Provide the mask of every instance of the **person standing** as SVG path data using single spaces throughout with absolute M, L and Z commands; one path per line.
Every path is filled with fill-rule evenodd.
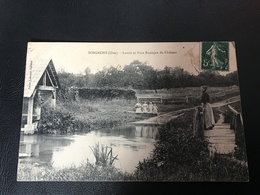
M 142 106 L 140 102 L 138 101 L 135 106 L 135 109 L 136 113 L 142 113 Z
M 145 101 L 143 105 L 142 104 L 143 112 L 144 113 L 148 113 L 148 105 Z
M 149 113 L 152 113 L 153 109 L 153 103 L 151 101 L 148 106 L 149 108 Z
M 209 130 L 213 129 L 215 121 L 214 122 L 214 117 L 212 108 L 209 102 L 210 102 L 210 98 L 208 93 L 207 92 L 207 87 L 208 86 L 205 85 L 201 86 L 202 94 L 201 99 L 201 103 L 203 110 L 204 122 L 204 126 L 205 130 Z
M 158 108 L 156 104 L 153 104 L 153 108 L 152 111 L 153 109 L 153 114 L 157 114 L 158 116 Z

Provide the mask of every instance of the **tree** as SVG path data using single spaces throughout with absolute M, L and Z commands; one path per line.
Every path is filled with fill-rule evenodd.
M 165 67 L 162 72 L 162 77 L 163 87 L 167 89 L 167 92 L 171 87 L 172 89 L 172 87 L 174 83 L 173 78 L 173 73 L 172 75 L 173 69 L 171 67 L 165 66 Z
M 62 88 L 74 86 L 75 84 L 75 78 L 76 78 L 74 74 L 63 71 L 62 72 L 58 72 L 58 76 L 60 84 Z
M 236 71 L 233 72 L 226 75 L 226 77 L 227 81 L 229 85 L 238 85 L 239 80 L 238 79 L 238 72 Z
M 146 80 L 148 79 L 146 78 L 145 78 L 148 73 L 152 68 L 145 63 L 143 63 L 137 60 L 136 60 L 127 65 L 123 68 L 123 73 L 124 73 L 123 77 L 124 82 L 124 86 L 130 86 L 135 89 L 146 89 L 148 85 Z
M 84 76 L 84 82 L 85 84 L 83 85 L 88 86 L 89 84 L 89 82 L 91 71 L 89 67 L 87 67 L 84 72 L 85 73 Z

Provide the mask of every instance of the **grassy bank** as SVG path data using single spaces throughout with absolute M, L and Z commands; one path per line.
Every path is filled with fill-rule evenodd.
M 113 166 L 103 166 L 87 163 L 79 167 L 72 167 L 61 169 L 56 169 L 49 165 L 44 165 L 20 163 L 18 170 L 18 180 L 29 181 L 85 181 L 98 181 L 102 180 L 113 181 L 122 181 L 126 180 L 133 181 L 248 181 L 248 172 L 247 167 L 229 159 L 232 154 L 226 155 L 217 155 L 211 156 L 208 149 L 208 142 L 193 137 L 192 126 L 192 120 L 193 112 L 190 111 L 167 124 L 163 126 L 159 129 L 159 139 L 156 144 L 151 158 L 145 159 L 137 165 L 136 171 L 131 174 L 121 172 Z M 148 116 L 137 115 L 127 111 L 132 111 L 136 101 L 134 100 L 116 99 L 112 100 L 87 100 L 79 98 L 77 101 L 57 101 L 57 107 L 55 111 L 46 110 L 46 115 L 47 119 L 42 125 L 47 129 L 51 129 L 50 133 L 55 132 L 55 129 L 64 129 L 78 131 L 88 131 L 98 129 L 110 129 L 114 127 L 125 125 L 130 122 L 141 120 Z M 224 88 L 225 93 L 221 92 L 220 88 L 216 88 L 212 92 L 214 100 L 222 100 L 237 94 L 237 88 Z M 158 108 L 159 112 L 167 112 L 193 106 L 192 104 L 168 105 L 158 104 Z M 246 160 L 246 156 L 240 150 L 235 152 L 235 157 L 240 160 Z M 199 88 L 195 88 L 190 91 L 194 92 L 193 97 L 200 96 Z M 226 106 L 220 109 L 214 109 L 215 116 L 220 112 L 225 113 Z M 184 94 L 182 89 L 176 89 L 177 95 Z M 151 94 L 154 92 L 144 90 L 143 95 Z
M 112 166 L 97 166 L 90 163 L 87 163 L 78 167 L 73 166 L 66 168 L 60 169 L 56 169 L 48 165 L 39 165 L 35 163 L 20 163 L 18 168 L 18 172 L 17 179 L 19 181 L 101 181 L 99 180 L 113 181 L 117 180 L 120 181 L 127 180 L 129 176 L 125 173 L 120 172 L 119 170 Z
M 137 100 L 126 100 L 122 99 L 114 100 L 91 100 L 91 101 L 79 98 L 79 101 L 73 101 L 57 102 L 57 106 L 55 110 L 48 108 L 42 108 L 42 117 L 39 125 L 41 133 L 52 133 L 56 132 L 59 133 L 82 132 L 86 132 L 91 130 L 104 129 L 110 129 L 115 127 L 124 126 L 132 122 L 143 120 L 150 117 L 147 115 L 138 115 L 133 112 Z M 159 113 L 164 113 L 185 108 L 189 107 L 190 105 L 183 104 L 177 105 L 171 105 L 157 104 Z
M 68 94 L 64 93 L 67 98 L 59 98 L 57 102 L 57 109 L 54 111 L 49 108 L 43 109 L 42 118 L 40 122 L 40 133 L 59 133 L 82 132 L 86 132 L 92 130 L 117 127 L 119 126 L 123 126 L 129 123 L 148 118 L 150 116 L 137 115 L 128 111 L 134 111 L 134 107 L 136 103 L 135 99 L 118 98 L 98 99 L 89 100 L 79 97 L 75 99 L 71 98 Z M 156 93 L 152 90 L 146 90 L 136 91 L 136 95 L 140 97 L 154 97 L 158 96 L 169 97 L 181 97 L 189 96 L 189 103 L 179 104 L 157 104 L 159 113 L 163 113 L 177 110 L 199 105 L 200 103 L 201 89 L 196 87 L 188 88 L 176 88 L 168 90 L 160 90 Z M 233 86 L 231 87 L 215 87 L 209 88 L 209 93 L 211 96 L 212 102 L 223 100 L 236 95 L 239 93 L 238 86 Z

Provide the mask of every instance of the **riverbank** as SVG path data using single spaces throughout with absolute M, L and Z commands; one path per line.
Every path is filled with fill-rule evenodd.
M 94 100 L 90 101 L 80 98 L 78 101 L 58 102 L 55 110 L 51 109 L 47 107 L 42 109 L 42 117 L 39 123 L 38 127 L 39 133 L 65 133 L 84 132 L 88 132 L 92 130 L 105 129 L 110 129 L 116 127 L 125 126 L 133 122 L 139 121 L 150 118 L 150 115 L 136 114 L 134 108 L 137 100 L 126 100 L 122 99 L 112 100 Z M 191 106 L 186 104 L 176 105 L 170 105 L 158 104 L 158 109 L 160 113 L 165 113 L 170 111 L 179 110 Z
M 71 166 L 67 168 L 61 169 L 54 168 L 50 165 L 46 164 L 28 163 L 19 163 L 18 172 L 18 180 L 29 181 L 248 181 L 248 170 L 246 165 L 232 160 L 232 154 L 224 155 L 215 154 L 212 157 L 208 149 L 208 142 L 193 137 L 192 128 L 192 120 L 193 112 L 188 111 L 166 125 L 162 126 L 159 130 L 159 138 L 155 144 L 155 148 L 152 152 L 152 156 L 141 161 L 136 166 L 136 170 L 132 173 L 123 172 L 117 169 L 113 166 L 99 166 L 88 162 L 78 167 Z
M 137 115 L 134 111 L 134 107 L 136 103 L 136 99 L 113 98 L 115 99 L 101 99 L 89 100 L 79 97 L 75 99 L 68 98 L 66 99 L 62 98 L 58 99 L 55 111 L 47 107 L 42 109 L 41 119 L 39 123 L 39 133 L 63 133 L 86 132 L 93 130 L 117 127 L 126 125 L 133 122 L 144 120 L 150 117 L 147 115 Z M 176 104 L 157 104 L 159 113 L 166 113 L 199 105 L 200 93 L 200 89 L 196 87 L 189 88 L 179 88 L 167 90 L 160 90 L 156 93 L 151 90 L 146 90 L 136 91 L 136 96 L 141 97 L 147 96 L 150 97 L 162 96 L 167 97 L 174 97 L 187 96 L 189 100 L 188 103 Z M 236 95 L 239 94 L 239 90 L 237 86 L 233 86 L 231 87 L 214 87 L 210 88 L 211 98 L 211 102 L 216 102 L 227 99 Z
M 132 173 L 122 172 L 113 166 L 98 166 L 88 162 L 81 166 L 75 168 L 74 166 L 61 169 L 54 168 L 51 164 L 28 163 L 20 161 L 18 168 L 18 180 L 27 181 L 127 181 L 225 181 L 248 181 L 248 170 L 246 166 L 231 159 L 229 155 L 218 155 L 210 156 L 207 141 L 202 140 L 193 137 L 192 126 L 192 122 L 193 110 L 188 109 L 181 115 L 159 128 L 159 139 L 156 143 L 151 157 L 139 162 L 136 166 L 136 170 Z M 56 110 L 51 110 L 45 109 L 40 125 L 49 131 L 45 133 L 63 133 L 86 132 L 99 129 L 110 129 L 116 127 L 123 126 L 131 122 L 143 120 L 149 117 L 144 115 L 136 115 L 133 111 L 136 100 L 113 99 L 115 100 L 94 100 L 90 101 L 79 98 L 77 101 L 57 102 Z M 158 104 L 158 108 L 159 112 L 168 112 L 193 107 L 199 99 L 197 97 L 196 101 L 178 105 L 172 104 L 166 105 Z M 213 96 L 214 102 L 224 100 L 237 94 L 236 89 L 226 94 L 220 93 L 216 90 Z M 63 132 L 57 132 L 56 127 L 67 130 Z M 239 152 L 236 157 L 238 159 L 245 159 L 240 154 Z M 219 112 L 216 108 L 215 112 Z
M 121 172 L 113 166 L 97 166 L 93 164 L 89 163 L 83 164 L 80 166 L 73 166 L 61 169 L 54 168 L 50 165 L 46 164 L 30 163 L 19 163 L 17 175 L 17 180 L 20 181 L 121 181 L 128 180 L 129 176 L 128 173 L 123 173 Z

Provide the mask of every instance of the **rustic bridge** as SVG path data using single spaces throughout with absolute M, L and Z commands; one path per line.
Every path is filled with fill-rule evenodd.
M 188 103 L 189 101 L 189 100 L 188 96 L 178 97 L 169 97 L 165 96 L 167 97 L 160 96 L 154 97 L 156 96 L 149 97 L 151 96 L 147 96 L 145 97 L 137 97 L 137 101 L 141 103 L 147 102 L 151 102 L 159 104 L 175 104 Z
M 197 107 L 191 107 L 189 108 L 183 109 L 170 112 L 158 115 L 158 116 L 153 117 L 140 121 L 133 122 L 134 124 L 143 125 L 160 125 L 165 124 L 176 118 L 180 116 L 185 112 L 187 111 L 191 111 L 195 109 Z M 240 101 L 240 96 L 236 96 L 219 102 L 214 103 L 210 106 L 214 107 L 218 107 L 223 106 L 234 103 Z
M 244 133 L 243 128 L 243 124 L 242 115 L 232 107 L 228 104 L 228 108 L 231 114 L 230 123 L 224 123 L 224 118 L 223 114 L 219 114 L 219 119 L 212 130 L 204 130 L 204 123 L 203 118 L 202 107 L 196 107 L 195 110 L 193 121 L 193 128 L 194 136 L 200 137 L 202 139 L 207 139 L 209 142 L 209 149 L 212 153 L 216 153 L 223 154 L 233 153 L 236 146 L 241 144 L 243 140 Z
M 202 110 L 202 106 L 188 108 L 174 111 L 163 114 L 140 121 L 134 122 L 135 125 L 161 125 L 167 123 L 176 118 L 184 114 L 184 112 L 189 111 L 195 110 L 194 114 L 193 123 L 193 128 L 194 136 L 200 137 L 202 139 L 207 139 L 209 142 L 210 150 L 211 152 L 225 154 L 234 152 L 235 147 L 240 144 L 244 141 L 243 136 L 244 136 L 242 115 L 238 112 L 232 107 L 230 105 L 236 102 L 240 101 L 240 96 L 236 96 L 219 102 L 217 102 L 210 105 L 214 108 L 218 107 L 227 106 L 231 115 L 230 123 L 224 123 L 224 118 L 223 114 L 219 114 L 219 119 L 212 130 L 204 130 L 204 124 Z

